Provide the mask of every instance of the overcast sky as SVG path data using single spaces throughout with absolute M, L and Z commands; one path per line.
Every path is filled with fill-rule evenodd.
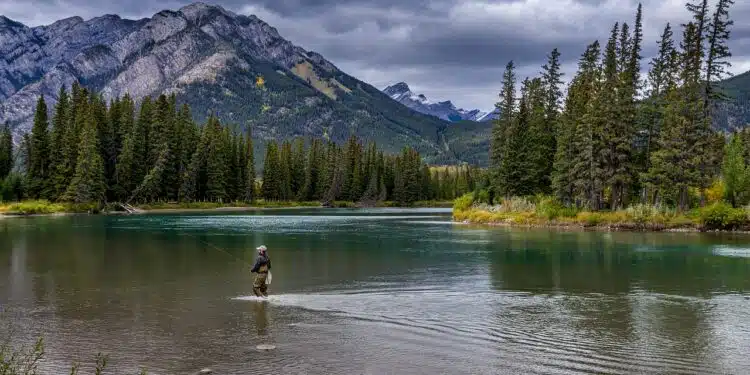
M 617 21 L 626 21 L 632 26 L 637 4 L 635 0 L 318 0 L 217 0 L 204 2 L 218 4 L 237 13 L 256 15 L 278 29 L 281 35 L 304 48 L 318 52 L 346 72 L 379 88 L 400 81 L 408 82 L 413 91 L 424 94 L 433 101 L 451 99 L 456 105 L 466 108 L 491 109 L 497 100 L 503 67 L 512 58 L 519 67 L 519 77 L 537 74 L 549 51 L 556 47 L 560 50 L 568 79 L 572 75 L 578 58 L 587 44 L 596 39 L 605 42 L 612 24 Z M 87 19 L 107 13 L 118 14 L 126 18 L 149 17 L 163 9 L 177 9 L 192 1 L 120 0 L 99 1 L 81 0 L 0 0 L 0 14 L 32 26 L 50 23 L 57 19 L 77 15 Z M 683 0 L 644 0 L 645 56 L 650 57 L 654 52 L 657 38 L 667 21 L 678 27 L 687 17 Z M 739 73 L 750 70 L 750 21 L 750 0 L 736 0 L 729 14 L 736 22 L 732 29 L 732 72 Z

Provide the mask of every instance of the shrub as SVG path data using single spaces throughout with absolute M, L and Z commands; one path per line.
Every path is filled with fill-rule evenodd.
M 574 208 L 566 207 L 563 205 L 556 199 L 552 197 L 537 197 L 536 212 L 535 210 L 537 216 L 545 218 L 549 220 L 553 220 L 560 217 L 575 217 L 578 211 Z
M 736 229 L 748 225 L 748 212 L 744 209 L 736 209 L 723 202 L 718 202 L 703 208 L 699 211 L 701 224 L 705 229 L 714 230 L 727 230 Z
M 503 199 L 502 203 L 499 211 L 508 213 L 512 212 L 516 213 L 523 212 L 534 212 L 536 209 L 536 205 L 527 198 L 517 197 L 513 197 L 508 199 Z
M 489 204 L 490 202 L 490 195 L 488 191 L 489 190 L 483 189 L 481 190 L 480 190 L 475 194 L 474 199 L 476 202 Z
M 13 203 L 4 208 L 6 212 L 25 215 L 42 214 L 47 214 L 65 212 L 66 208 L 64 205 L 56 203 L 51 203 L 45 200 L 36 200 L 34 201 L 28 201 Z
M 594 212 L 581 212 L 576 215 L 576 221 L 581 224 L 588 227 L 596 226 L 603 222 L 603 219 L 600 213 Z
M 473 205 L 474 201 L 474 193 L 467 193 L 460 197 L 455 200 L 453 207 L 454 211 L 462 211 L 467 210 Z

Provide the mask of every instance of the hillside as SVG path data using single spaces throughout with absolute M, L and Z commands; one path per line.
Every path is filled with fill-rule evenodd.
M 719 104 L 714 117 L 714 123 L 717 128 L 728 130 L 747 127 L 750 122 L 750 71 L 749 71 L 724 80 L 719 85 L 730 99 L 727 102 Z
M 235 14 L 217 6 L 195 3 L 175 11 L 165 10 L 142 20 L 127 20 L 115 15 L 107 15 L 86 21 L 78 17 L 68 18 L 46 26 L 30 27 L 0 16 L 0 52 L 5 58 L 0 60 L 0 122 L 9 122 L 17 135 L 29 132 L 35 101 L 42 94 L 53 109 L 58 89 L 76 81 L 110 99 L 127 93 L 137 99 L 161 93 L 175 93 L 179 103 L 189 103 L 200 122 L 213 112 L 223 121 L 251 127 L 260 148 L 264 139 L 282 139 L 298 136 L 325 137 L 342 143 L 351 134 L 376 142 L 389 152 L 399 151 L 407 145 L 412 146 L 434 163 L 456 163 L 475 151 L 459 152 L 466 149 L 460 140 L 470 138 L 447 131 L 448 122 L 412 110 L 393 100 L 376 88 L 347 74 L 320 55 L 297 46 L 280 36 L 277 30 L 256 17 Z M 455 139 L 446 142 L 446 135 Z

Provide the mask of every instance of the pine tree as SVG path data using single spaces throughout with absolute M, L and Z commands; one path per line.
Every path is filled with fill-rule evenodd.
M 227 156 L 226 143 L 221 125 L 215 116 L 211 116 L 206 125 L 209 136 L 209 141 L 206 156 L 206 198 L 211 201 L 218 202 L 222 202 L 227 199 L 227 179 L 228 175 L 227 164 Z
M 291 184 L 290 188 L 291 192 L 291 199 L 298 199 L 305 185 L 306 178 L 305 167 L 305 146 L 303 138 L 298 138 L 294 140 L 290 170 L 290 176 Z
M 507 142 L 507 131 L 512 126 L 514 114 L 515 102 L 515 67 L 512 60 L 506 66 L 502 83 L 503 88 L 500 94 L 500 101 L 496 105 L 500 112 L 500 118 L 493 124 L 490 154 L 490 167 L 493 171 L 493 189 L 496 194 L 506 194 L 505 188 L 501 180 L 500 173 L 503 163 L 503 156 L 505 155 Z
M 279 168 L 281 185 L 280 189 L 281 200 L 290 200 L 292 197 L 292 192 L 291 187 L 292 185 L 291 178 L 292 156 L 291 143 L 286 140 L 282 142 L 279 160 Z
M 181 183 L 178 195 L 180 201 L 187 202 L 194 201 L 202 198 L 202 184 L 204 181 L 206 159 L 206 155 L 210 141 L 210 132 L 207 127 L 203 127 L 200 137 L 192 154 L 189 163 L 181 177 Z
M 245 177 L 244 200 L 247 202 L 252 202 L 256 199 L 255 184 L 256 175 L 255 171 L 254 150 L 252 136 L 252 132 L 249 127 L 247 131 L 245 146 L 246 146 L 246 154 Z
M 680 58 L 680 80 L 683 86 L 669 88 L 666 94 L 663 124 L 658 140 L 658 151 L 652 153 L 649 171 L 644 177 L 652 188 L 655 201 L 676 204 L 681 211 L 687 209 L 689 202 L 688 191 L 690 187 L 702 185 L 701 156 L 705 149 L 706 123 L 702 119 L 702 99 L 700 93 L 699 77 L 700 60 L 694 57 L 699 54 L 698 35 L 695 24 L 689 22 L 684 29 Z
M 580 206 L 595 210 L 601 207 L 602 196 L 604 188 L 605 172 L 602 168 L 603 129 L 607 121 L 613 121 L 607 116 L 611 111 L 612 102 L 607 101 L 605 95 L 612 95 L 612 93 L 603 93 L 604 80 L 602 78 L 617 72 L 616 44 L 618 32 L 616 24 L 612 30 L 612 34 L 607 44 L 603 66 L 599 66 L 599 51 L 597 45 L 588 52 L 596 53 L 596 56 L 589 56 L 588 63 L 593 63 L 591 69 L 587 71 L 587 93 L 589 100 L 585 105 L 584 111 L 576 122 L 575 134 L 572 142 L 574 150 L 571 169 L 571 179 L 573 186 L 574 197 Z
M 29 168 L 27 174 L 27 180 L 28 194 L 33 198 L 51 198 L 48 188 L 48 180 L 50 173 L 49 169 L 50 165 L 50 156 L 48 126 L 48 111 L 43 95 L 38 100 L 35 113 L 34 122 L 31 132 L 31 140 L 29 152 Z
M 593 134 L 588 127 L 591 107 L 594 101 L 596 88 L 599 78 L 599 61 L 600 47 L 599 42 L 595 41 L 587 47 L 579 62 L 578 71 L 570 85 L 566 99 L 565 109 L 561 117 L 557 137 L 557 150 L 555 155 L 553 181 L 553 188 L 558 198 L 567 203 L 572 203 L 576 194 L 576 185 L 580 186 L 585 171 L 589 171 L 593 161 L 594 143 Z
M 65 153 L 66 148 L 65 141 L 71 104 L 69 96 L 64 87 L 61 87 L 58 94 L 58 100 L 55 107 L 52 122 L 52 129 L 50 139 L 50 174 L 49 179 L 50 197 L 55 200 L 59 198 L 65 191 L 68 185 L 65 172 L 68 163 Z
M 275 141 L 269 141 L 267 145 L 263 171 L 262 195 L 265 200 L 270 200 L 274 201 L 282 199 L 282 176 L 279 157 L 278 146 Z
M 535 163 L 541 171 L 541 175 L 537 176 L 541 191 L 547 193 L 551 192 L 552 188 L 552 176 L 554 172 L 554 162 L 557 145 L 557 139 L 556 135 L 559 131 L 560 109 L 562 98 L 562 93 L 561 89 L 563 73 L 561 71 L 560 60 L 560 53 L 555 48 L 548 57 L 548 62 L 543 66 L 542 79 L 542 86 L 545 94 L 544 107 L 544 119 L 543 126 L 534 128 L 537 136 L 536 143 L 537 150 L 534 153 L 537 159 Z M 533 109 L 538 105 L 535 94 L 531 103 Z M 535 115 L 536 110 L 532 110 Z
M 605 94 L 617 93 L 611 98 L 609 120 L 604 128 L 605 140 L 605 149 L 604 168 L 607 181 L 611 194 L 610 206 L 615 209 L 627 206 L 632 187 L 636 184 L 636 166 L 634 162 L 635 152 L 633 148 L 636 136 L 637 105 L 636 100 L 640 84 L 640 53 L 642 40 L 642 9 L 639 3 L 636 19 L 635 33 L 631 38 L 626 28 L 621 31 L 620 40 L 618 51 L 621 70 L 610 72 L 615 75 L 609 76 L 605 71 Z
M 523 161 L 528 165 L 528 170 L 530 189 L 532 193 L 549 193 L 551 188 L 551 176 L 555 150 L 554 131 L 554 126 L 552 121 L 556 122 L 557 115 L 553 115 L 552 120 L 548 120 L 548 112 L 549 98 L 548 91 L 541 78 L 534 78 L 527 83 L 525 103 L 527 107 L 527 144 L 523 146 L 527 148 L 527 160 Z M 461 168 L 458 172 L 467 185 L 464 192 L 468 192 L 468 169 Z
M 92 110 L 87 113 L 78 113 L 78 115 L 85 116 L 86 120 L 84 126 L 81 130 L 81 138 L 78 147 L 79 153 L 75 173 L 70 185 L 64 194 L 61 200 L 79 203 L 97 203 L 102 202 L 105 198 L 106 188 L 106 182 L 104 172 L 104 163 L 99 151 L 95 113 Z
M 322 192 L 319 186 L 322 172 L 325 162 L 322 152 L 322 145 L 321 141 L 317 139 L 312 139 L 310 147 L 308 151 L 307 161 L 305 169 L 305 184 L 299 193 L 298 200 L 305 201 L 317 200 L 321 198 Z
M 4 180 L 11 172 L 13 168 L 13 136 L 9 125 L 5 124 L 0 131 L 0 180 Z
M 506 142 L 501 164 L 497 176 L 499 185 L 506 196 L 522 196 L 529 195 L 533 192 L 534 184 L 533 178 L 538 175 L 534 171 L 533 160 L 530 159 L 529 124 L 530 116 L 528 102 L 528 98 L 531 81 L 527 78 L 523 82 L 518 114 L 509 125 L 505 132 Z M 535 90 L 538 90 L 539 83 L 537 80 Z
M 722 168 L 722 174 L 725 188 L 724 195 L 725 200 L 735 207 L 744 205 L 750 202 L 750 171 L 744 158 L 744 146 L 739 134 L 734 134 L 731 139 L 725 153 Z
M 658 43 L 658 54 L 650 61 L 651 68 L 648 74 L 648 79 L 650 88 L 643 108 L 644 124 L 642 144 L 644 149 L 643 153 L 642 172 L 648 171 L 650 167 L 650 158 L 652 153 L 657 150 L 657 142 L 655 142 L 662 127 L 665 105 L 665 93 L 677 86 L 677 52 L 674 47 L 673 36 L 671 25 L 667 23 Z M 648 194 L 644 189 L 644 200 Z
M 712 113 L 711 109 L 715 106 L 716 102 L 728 99 L 720 90 L 716 90 L 714 82 L 720 81 L 728 74 L 727 70 L 731 65 L 727 59 L 732 56 L 727 43 L 730 37 L 730 28 L 734 22 L 729 19 L 729 7 L 734 4 L 734 0 L 719 0 L 716 5 L 715 11 L 708 25 L 708 44 L 706 60 L 704 91 L 703 100 L 704 116 L 706 121 L 710 121 Z

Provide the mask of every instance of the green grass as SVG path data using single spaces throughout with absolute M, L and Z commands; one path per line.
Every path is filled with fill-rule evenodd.
M 473 202 L 473 194 L 468 194 L 455 201 L 452 218 L 456 221 L 480 224 L 492 224 L 514 226 L 533 226 L 566 227 L 656 231 L 685 229 L 690 230 L 750 230 L 750 208 L 734 208 L 722 202 L 714 203 L 705 207 L 681 213 L 672 208 L 641 204 L 633 205 L 624 210 L 591 212 L 563 206 L 551 198 L 536 199 L 536 202 L 523 198 L 512 198 L 499 205 L 493 206 Z
M 210 210 L 226 208 L 288 208 L 321 207 L 321 203 L 317 201 L 300 202 L 296 201 L 270 201 L 258 200 L 252 203 L 242 202 L 229 202 L 225 203 L 211 202 L 158 202 L 133 205 L 138 208 L 147 211 L 168 210 Z M 99 213 L 103 211 L 114 210 L 114 206 L 107 206 L 105 210 L 97 203 L 87 204 L 57 203 L 41 200 L 31 200 L 19 202 L 0 203 L 0 214 L 11 215 L 41 215 L 71 213 Z M 453 202 L 431 201 L 420 201 L 412 204 L 407 207 L 451 207 Z M 335 201 L 332 206 L 336 208 L 357 208 L 356 202 L 342 201 Z M 376 207 L 404 207 L 395 202 L 377 202 Z
M 267 201 L 259 200 L 252 203 L 242 202 L 228 202 L 224 203 L 214 202 L 159 202 L 134 205 L 136 207 L 145 210 L 207 210 L 225 208 L 263 208 L 306 207 L 319 207 L 321 202 L 303 202 L 281 201 Z
M 10 215 L 40 215 L 47 214 L 70 213 L 86 213 L 90 212 L 95 213 L 99 212 L 99 204 L 83 204 L 61 203 L 55 203 L 44 200 L 32 200 L 30 201 L 14 202 L 10 203 L 0 204 L 0 213 Z

